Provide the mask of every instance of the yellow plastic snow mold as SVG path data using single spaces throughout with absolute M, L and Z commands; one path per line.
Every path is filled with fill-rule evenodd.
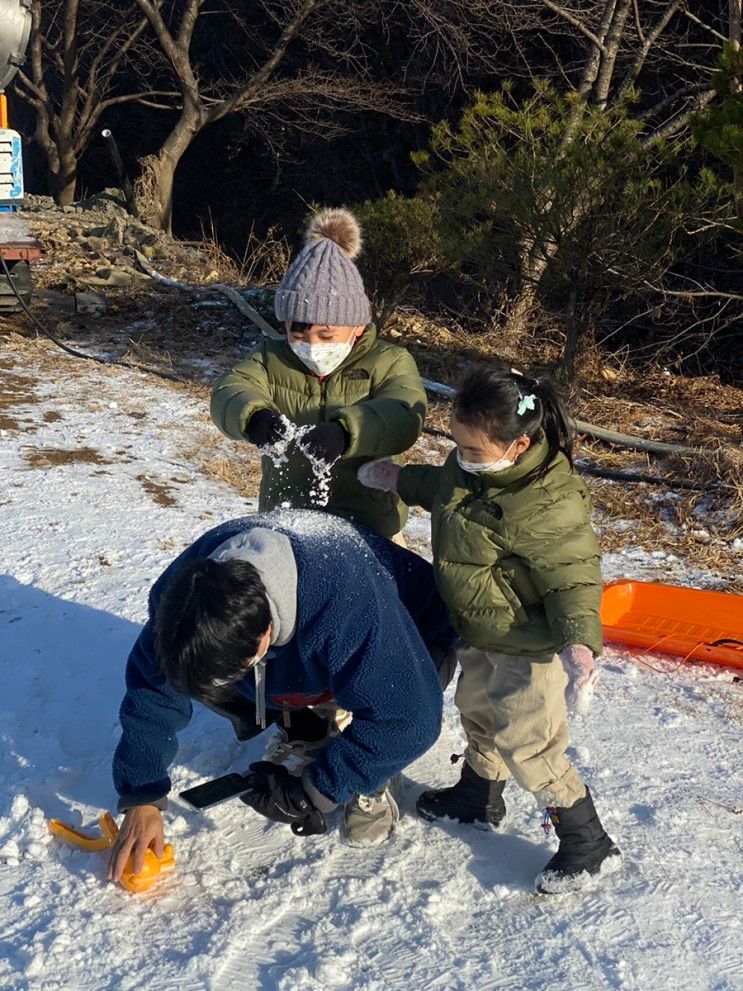
M 175 867 L 174 850 L 172 844 L 165 844 L 162 860 L 150 848 L 146 852 L 142 872 L 135 874 L 133 870 L 133 856 L 128 859 L 121 877 L 120 882 L 129 892 L 138 893 L 149 889 L 162 874 L 170 873 Z M 52 834 L 61 838 L 88 852 L 102 851 L 111 847 L 115 841 L 119 831 L 116 823 L 109 812 L 105 812 L 98 818 L 102 836 L 90 836 L 55 818 L 49 819 L 49 830 Z

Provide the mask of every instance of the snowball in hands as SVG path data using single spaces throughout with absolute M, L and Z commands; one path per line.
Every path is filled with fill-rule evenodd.
M 395 493 L 397 492 L 397 482 L 401 467 L 393 462 L 383 459 L 379 459 L 367 463 L 361 466 L 357 473 L 358 480 L 365 486 L 374 489 Z
M 598 680 L 598 673 L 596 669 L 592 650 L 584 645 L 569 645 L 562 650 L 559 656 L 568 677 L 568 684 L 565 691 L 566 702 L 569 710 L 577 714 L 585 714 L 589 708 Z

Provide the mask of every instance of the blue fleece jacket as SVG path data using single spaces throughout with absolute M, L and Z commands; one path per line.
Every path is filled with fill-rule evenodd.
M 190 701 L 169 688 L 162 674 L 154 646 L 153 618 L 167 583 L 186 562 L 206 558 L 229 538 L 260 526 L 287 535 L 297 564 L 297 614 L 295 634 L 285 646 L 272 646 L 266 658 L 266 694 L 269 708 L 272 698 L 298 695 L 316 698 L 329 690 L 339 706 L 354 713 L 350 726 L 327 746 L 312 766 L 311 776 L 319 791 L 341 805 L 357 794 L 371 794 L 434 744 L 440 730 L 442 695 L 436 671 L 426 645 L 449 645 L 454 639 L 445 607 L 436 590 L 431 566 L 423 559 L 358 526 L 325 514 L 282 510 L 227 522 L 201 536 L 168 567 L 150 590 L 149 619 L 129 655 L 126 672 L 126 693 L 120 711 L 122 736 L 113 760 L 113 778 L 124 807 L 163 799 L 172 786 L 167 772 L 177 753 L 177 733 L 187 725 L 193 711 Z M 235 687 L 252 701 L 256 696 L 251 672 Z

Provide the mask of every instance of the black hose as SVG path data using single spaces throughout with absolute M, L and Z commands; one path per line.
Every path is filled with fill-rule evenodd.
M 5 258 L 0 251 L 0 261 L 6 280 L 24 312 L 40 333 L 65 352 L 72 356 L 104 365 L 123 367 L 148 373 L 168 381 L 181 382 L 183 381 L 176 375 L 143 366 L 132 362 L 107 358 L 80 351 L 70 347 L 56 337 L 30 310 L 25 301 L 19 293 L 14 283 Z
M 5 258 L 0 251 L 0 261 L 6 280 L 24 312 L 40 332 L 57 346 L 72 356 L 105 364 L 115 364 L 112 360 L 82 352 L 68 346 L 53 335 L 30 310 L 25 301 L 18 291 Z

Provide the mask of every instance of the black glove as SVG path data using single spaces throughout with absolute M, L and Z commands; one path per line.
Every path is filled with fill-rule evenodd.
M 246 784 L 249 790 L 240 795 L 240 799 L 260 814 L 274 821 L 290 824 L 293 832 L 297 835 L 308 835 L 326 833 L 327 827 L 323 814 L 316 808 L 307 794 L 300 778 L 293 776 L 282 766 L 266 761 L 260 761 L 250 765 L 250 772 L 246 776 Z
M 299 442 L 300 449 L 312 458 L 322 461 L 329 465 L 336 461 L 345 451 L 348 446 L 349 438 L 345 429 L 336 421 L 318 424 L 305 434 Z
M 246 433 L 248 440 L 257 447 L 269 446 L 275 444 L 285 436 L 285 426 L 279 414 L 269 409 L 260 409 L 251 416 L 248 422 Z

